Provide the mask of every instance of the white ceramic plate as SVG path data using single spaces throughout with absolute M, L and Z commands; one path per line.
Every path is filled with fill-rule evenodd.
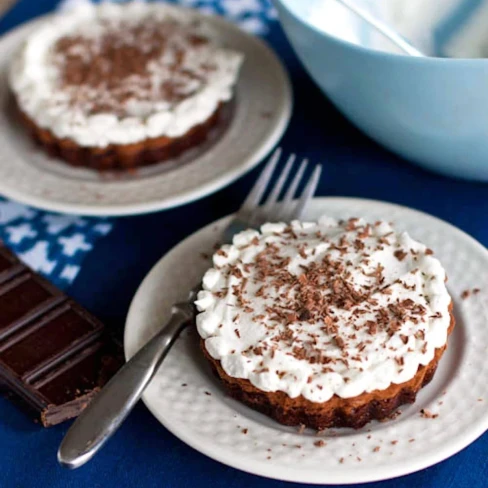
M 0 194 L 32 206 L 54 211 L 88 215 L 126 215 L 142 213 L 174 207 L 205 196 L 227 185 L 252 168 L 266 155 L 277 142 L 286 128 L 291 114 L 292 96 L 289 78 L 277 57 L 263 41 L 244 32 L 222 18 L 202 15 L 206 22 L 212 23 L 223 44 L 245 53 L 245 59 L 237 86 L 235 101 L 227 112 L 228 124 L 214 131 L 206 145 L 184 154 L 180 159 L 145 168 L 130 176 L 101 175 L 94 171 L 71 167 L 46 155 L 36 147 L 16 120 L 7 82 L 7 68 L 12 55 L 19 47 L 25 38 L 45 18 L 26 24 L 0 39 L 0 167 Z
M 223 463 L 255 474 L 283 480 L 322 484 L 357 483 L 392 478 L 419 470 L 441 461 L 461 450 L 481 435 L 488 427 L 488 360 L 488 337 L 487 284 L 488 251 L 473 239 L 451 225 L 428 215 L 396 205 L 365 200 L 338 198 L 322 198 L 312 201 L 307 218 L 315 219 L 324 214 L 339 218 L 361 216 L 371 221 L 387 219 L 433 249 L 446 268 L 449 278 L 449 289 L 454 301 L 457 324 L 433 381 L 421 391 L 415 404 L 403 408 L 401 415 L 394 420 L 383 423 L 373 422 L 361 430 L 338 429 L 318 438 L 313 432 L 298 433 L 296 429 L 285 427 L 227 397 L 213 377 L 198 348 L 198 338 L 194 329 L 188 329 L 173 347 L 157 375 L 144 394 L 144 402 L 159 421 L 179 438 L 197 450 Z M 152 270 L 141 285 L 130 308 L 125 331 L 125 349 L 127 357 L 131 357 L 156 331 L 166 321 L 171 303 L 184 298 L 188 290 L 199 281 L 208 264 L 201 256 L 202 251 L 210 253 L 229 217 L 198 231 L 169 252 Z M 481 292 L 464 300 L 459 299 L 463 289 L 481 288 Z M 437 414 L 438 418 L 425 418 L 420 415 L 421 408 Z M 327 443 L 323 448 L 314 445 L 321 438 Z

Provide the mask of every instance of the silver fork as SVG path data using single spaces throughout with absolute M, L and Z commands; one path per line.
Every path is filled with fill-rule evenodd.
M 107 440 L 112 436 L 132 410 L 153 377 L 181 331 L 193 320 L 195 311 L 193 304 L 201 284 L 190 291 L 187 300 L 173 305 L 171 311 L 171 317 L 166 325 L 121 368 L 77 419 L 67 433 L 58 450 L 58 461 L 62 466 L 73 469 L 81 466 L 91 459 Z M 321 168 L 318 164 L 307 182 L 299 200 L 293 200 L 302 179 L 308 162 L 303 159 L 281 202 L 277 202 L 294 165 L 295 156 L 291 154 L 263 206 L 259 206 L 281 155 L 281 150 L 277 149 L 265 167 L 240 209 L 224 232 L 224 242 L 230 242 L 236 233 L 249 228 L 256 228 L 265 222 L 280 221 L 288 222 L 301 217 L 308 202 L 312 199 L 320 178 Z

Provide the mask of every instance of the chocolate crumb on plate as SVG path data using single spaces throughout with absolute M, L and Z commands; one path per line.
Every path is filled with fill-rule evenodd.
M 464 300 L 468 298 L 472 295 L 476 295 L 480 293 L 481 289 L 479 288 L 475 288 L 471 289 L 468 289 L 464 290 L 461 294 L 461 298 Z
M 421 409 L 420 414 L 423 418 L 430 419 L 434 419 L 438 417 L 438 414 L 435 414 L 426 409 Z

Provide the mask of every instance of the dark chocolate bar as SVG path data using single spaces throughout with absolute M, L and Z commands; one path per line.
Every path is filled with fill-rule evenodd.
M 78 304 L 18 260 L 0 241 L 0 384 L 5 390 L 8 397 L 27 408 L 46 427 L 77 416 L 123 363 L 122 348 L 108 336 L 102 323 Z

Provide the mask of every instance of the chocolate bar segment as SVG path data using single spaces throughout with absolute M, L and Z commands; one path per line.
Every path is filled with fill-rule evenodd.
M 3 246 L 0 240 L 0 285 L 4 282 L 22 271 L 24 268 L 18 259 Z
M 44 425 L 53 425 L 62 421 L 66 413 L 77 415 L 85 407 L 101 388 L 120 367 L 123 360 L 114 345 L 103 341 L 99 341 L 82 350 L 68 361 L 62 364 L 56 369 L 52 370 L 48 376 L 44 377 L 33 385 L 36 389 L 48 402 L 47 408 L 43 409 L 41 420 Z
M 5 368 L 27 380 L 31 380 L 37 374 L 54 365 L 76 350 L 100 335 L 103 328 L 101 323 L 93 320 L 77 305 L 73 302 L 66 302 L 53 310 L 33 321 L 12 337 L 0 344 L 0 362 Z
M 47 282 L 26 269 L 24 273 L 22 273 L 5 283 L 0 289 L 0 340 L 13 333 L 18 329 L 23 327 L 42 313 L 47 311 L 56 305 L 65 300 L 66 297 Z
M 107 335 L 101 322 L 75 302 L 20 262 L 0 243 L 0 381 L 10 398 L 26 407 L 45 426 L 53 425 L 78 415 L 94 396 L 123 363 L 122 348 Z

